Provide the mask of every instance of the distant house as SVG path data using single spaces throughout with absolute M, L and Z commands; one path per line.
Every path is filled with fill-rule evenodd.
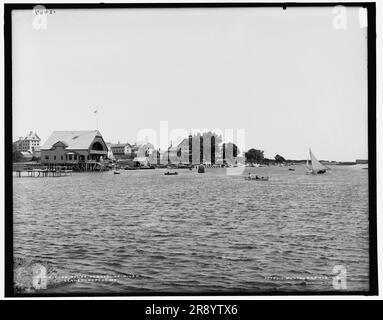
M 161 154 L 161 163 L 165 164 L 168 163 L 174 163 L 178 164 L 181 163 L 188 164 L 189 162 L 189 146 L 188 139 L 184 139 L 182 142 L 175 146 L 171 145 L 167 150 L 162 153 Z
M 28 152 L 32 155 L 34 153 L 35 149 L 40 147 L 40 143 L 41 139 L 40 138 L 35 132 L 31 131 L 30 131 L 28 135 L 25 137 L 20 137 L 19 140 L 15 141 L 13 144 L 13 151 Z
M 54 131 L 41 148 L 41 164 L 56 164 L 63 165 L 85 163 L 95 163 L 107 159 L 108 149 L 102 137 L 101 133 L 97 130 L 92 130 L 90 131 Z
M 132 146 L 132 151 L 136 156 L 137 157 L 149 157 L 155 150 L 154 146 L 150 143 L 149 142 L 147 143 L 137 144 L 137 143 Z
M 110 148 L 114 158 L 117 159 L 126 159 L 131 157 L 132 155 L 132 147 L 129 143 L 125 143 L 121 144 L 122 143 L 118 143 L 116 144 L 111 144 Z
M 41 148 L 40 146 L 36 146 L 34 149 L 33 153 L 32 154 L 33 157 L 36 158 L 41 158 Z
M 178 144 L 176 146 L 172 145 L 165 151 L 161 155 L 161 163 L 167 163 L 198 164 L 203 163 L 208 165 L 211 164 L 236 163 L 238 159 L 234 156 L 233 149 L 234 143 L 228 143 L 225 144 L 206 139 L 201 140 L 200 136 L 190 137 L 184 139 Z M 225 149 L 225 159 L 222 157 Z M 189 150 L 191 145 L 191 155 Z
M 133 159 L 133 162 L 138 166 L 146 166 L 150 165 L 149 159 L 146 157 L 137 157 Z
M 357 159 L 356 162 L 356 164 L 368 164 L 368 160 L 366 159 Z

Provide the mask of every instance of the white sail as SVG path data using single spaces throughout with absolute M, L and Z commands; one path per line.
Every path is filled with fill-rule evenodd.
M 313 172 L 316 172 L 322 170 L 327 170 L 328 168 L 326 167 L 318 161 L 318 160 L 314 155 L 311 150 L 310 148 L 309 151 L 311 162 L 311 168 Z
M 307 157 L 306 166 L 306 170 L 309 174 L 312 170 L 312 169 L 309 164 L 309 160 Z

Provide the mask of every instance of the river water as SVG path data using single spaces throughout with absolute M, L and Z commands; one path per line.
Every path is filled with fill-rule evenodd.
M 316 176 L 306 175 L 303 166 L 296 166 L 293 172 L 284 167 L 247 168 L 243 175 L 227 174 L 226 169 L 208 169 L 205 174 L 199 174 L 194 170 L 178 170 L 179 176 L 164 176 L 164 170 L 121 171 L 121 175 L 114 175 L 112 171 L 101 173 L 74 173 L 70 176 L 50 178 L 14 178 L 14 253 L 19 265 L 38 261 L 48 268 L 48 283 L 44 293 L 122 293 L 126 294 L 149 293 L 259 293 L 273 291 L 287 292 L 294 291 L 335 291 L 339 289 L 333 286 L 334 267 L 346 272 L 346 286 L 340 290 L 369 290 L 368 171 L 358 166 L 334 166 L 330 174 Z M 270 181 L 244 181 L 248 169 L 259 175 L 270 175 Z

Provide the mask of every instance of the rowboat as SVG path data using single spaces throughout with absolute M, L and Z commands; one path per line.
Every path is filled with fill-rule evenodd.
M 178 172 L 165 172 L 164 175 L 178 175 Z
M 255 176 L 256 177 L 252 176 L 249 176 L 245 177 L 245 180 L 263 181 L 268 181 L 269 179 L 269 177 L 267 176 L 265 177 L 261 176 L 263 177 Z

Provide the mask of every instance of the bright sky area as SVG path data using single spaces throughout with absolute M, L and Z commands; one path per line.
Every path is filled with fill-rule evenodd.
M 256 8 L 190 9 L 58 10 L 47 16 L 47 28 L 36 30 L 33 26 L 33 11 L 13 11 L 13 140 L 32 131 L 38 132 L 43 144 L 53 130 L 96 130 L 96 116 L 93 111 L 98 110 L 98 128 L 106 141 L 135 142 L 139 131 L 144 128 L 151 128 L 160 134 L 160 121 L 168 121 L 170 129 L 244 129 L 247 149 L 252 147 L 265 150 L 265 156 L 272 157 L 278 153 L 289 159 L 306 159 L 310 146 L 319 159 L 350 161 L 367 158 L 367 28 L 360 25 L 358 8 L 347 8 L 347 24 L 345 29 L 334 28 L 333 22 L 335 18 L 333 8 Z

